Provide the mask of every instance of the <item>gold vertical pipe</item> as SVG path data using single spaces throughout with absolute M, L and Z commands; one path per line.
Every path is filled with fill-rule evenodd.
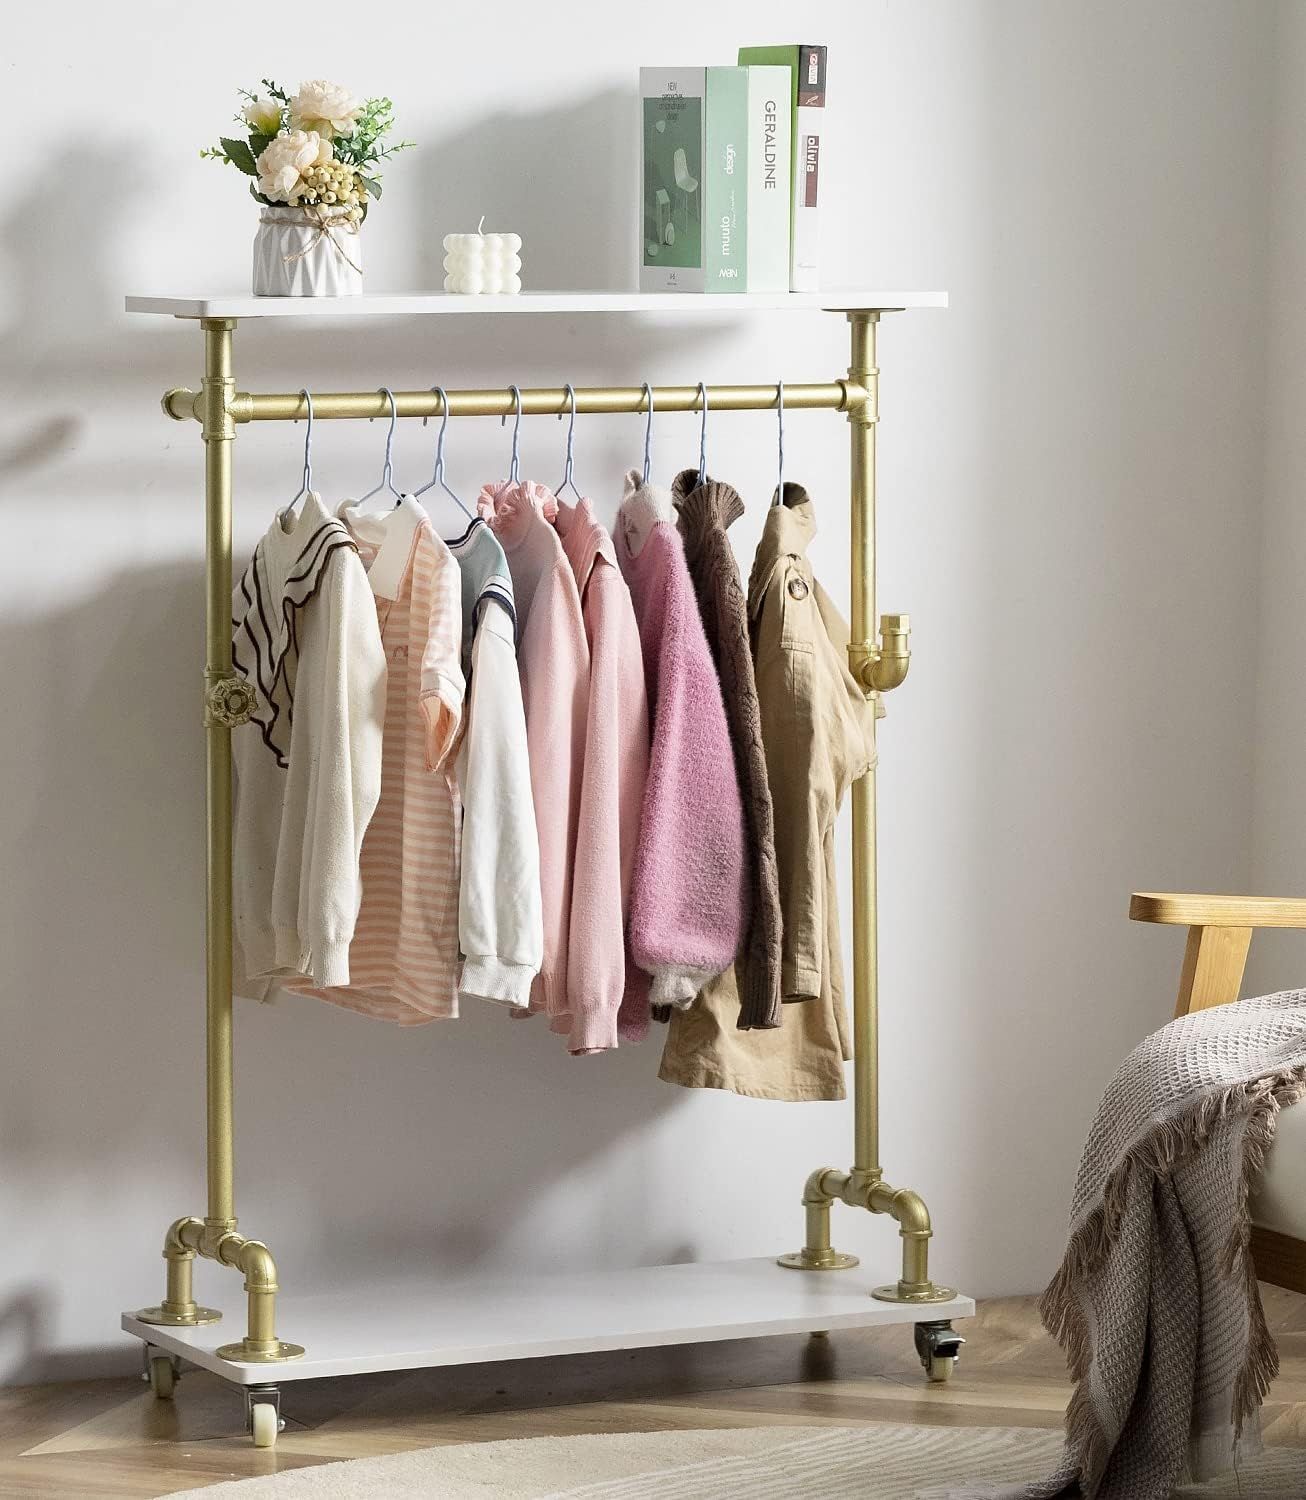
M 876 1179 L 880 1176 L 879 1135 L 876 775 L 873 752 L 871 770 L 852 787 L 853 888 L 853 1020 L 855 1121 L 854 1126 L 854 1175 Z M 879 313 L 859 311 L 847 314 L 851 328 L 850 381 L 866 395 L 849 408 L 850 442 L 852 587 L 851 608 L 852 659 L 859 666 L 874 652 L 876 508 L 875 441 L 877 406 L 876 331 Z M 871 720 L 872 753 L 875 739 L 875 716 Z
M 235 1228 L 233 1147 L 232 956 L 232 765 L 230 727 L 210 711 L 209 694 L 231 676 L 232 534 L 231 530 L 232 448 L 236 428 L 229 409 L 235 387 L 232 372 L 232 333 L 236 321 L 229 319 L 203 319 L 204 351 L 201 416 L 205 455 L 206 541 L 206 747 L 207 773 L 206 1066 L 208 1221 L 211 1227 Z
M 193 1294 L 193 1275 L 194 1251 L 179 1251 L 166 1257 L 166 1292 L 162 1307 L 163 1311 L 179 1319 L 192 1317 L 197 1310 Z

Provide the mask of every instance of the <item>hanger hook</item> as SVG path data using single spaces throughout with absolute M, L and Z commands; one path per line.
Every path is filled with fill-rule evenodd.
M 311 394 L 307 388 L 301 388 L 300 393 L 306 402 L 307 416 L 301 495 L 311 492 L 312 482 L 311 448 L 314 419 L 313 403 Z
M 702 485 L 706 479 L 706 434 L 708 410 L 708 392 L 705 383 L 699 381 L 697 389 L 701 404 L 700 449 L 698 473 L 698 484 Z
M 558 489 L 559 497 L 569 485 L 576 492 L 574 480 L 574 438 L 577 412 L 576 395 L 574 385 L 568 381 L 564 388 L 568 399 L 570 420 L 567 433 L 565 467 L 564 475 Z M 568 413 L 560 412 L 557 419 L 561 420 Z
M 388 399 L 390 407 L 390 418 L 385 447 L 382 483 L 393 490 L 393 480 L 392 447 L 397 425 L 397 403 L 393 391 L 388 387 L 381 388 Z
M 651 384 L 644 382 L 642 388 L 647 400 L 647 413 L 643 465 L 643 482 L 646 486 L 649 481 L 651 462 L 651 448 L 654 408 L 654 398 Z
M 778 455 L 777 486 L 774 504 L 779 505 L 783 503 L 784 473 L 784 385 L 780 380 L 777 384 L 777 408 L 778 414 L 777 445 Z
M 434 469 L 431 479 L 414 492 L 414 496 L 419 496 L 437 486 L 457 505 L 470 522 L 476 519 L 472 513 L 445 480 L 444 473 L 445 461 L 444 457 L 447 426 L 450 414 L 448 393 L 443 386 L 436 385 L 429 388 L 440 400 L 441 421 L 437 441 Z
M 445 439 L 449 414 L 449 404 L 446 391 L 441 385 L 430 388 L 439 396 L 441 404 L 441 423 L 438 433 L 434 477 L 443 487 L 444 481 L 444 459 Z
M 522 414 L 522 400 L 520 388 L 514 384 L 508 387 L 514 398 L 515 416 L 512 440 L 511 460 L 509 477 L 511 482 L 519 482 L 519 442 Z M 506 412 L 501 419 L 501 426 L 506 423 L 507 417 Z

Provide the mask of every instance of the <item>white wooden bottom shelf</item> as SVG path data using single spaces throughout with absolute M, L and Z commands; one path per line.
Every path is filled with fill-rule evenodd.
M 223 1321 L 199 1328 L 170 1328 L 143 1323 L 130 1312 L 121 1317 L 124 1331 L 242 1385 L 596 1351 L 671 1345 L 748 1337 L 972 1317 L 974 1301 L 962 1295 L 940 1304 L 908 1305 L 874 1301 L 870 1289 L 894 1278 L 889 1268 L 820 1272 L 787 1271 L 768 1258 L 531 1277 L 432 1277 L 429 1282 L 391 1286 L 367 1284 L 365 1290 L 299 1298 L 290 1293 L 278 1297 L 278 1335 L 306 1347 L 304 1358 L 277 1364 L 244 1364 L 218 1358 L 216 1347 L 243 1336 L 245 1308 L 238 1274 L 224 1269 L 204 1278 L 205 1298 L 224 1277 Z

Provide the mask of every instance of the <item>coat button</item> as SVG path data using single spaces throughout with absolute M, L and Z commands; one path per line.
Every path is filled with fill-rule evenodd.
M 800 577 L 794 577 L 789 581 L 787 586 L 789 595 L 796 600 L 800 600 L 806 598 L 809 592 L 807 583 Z

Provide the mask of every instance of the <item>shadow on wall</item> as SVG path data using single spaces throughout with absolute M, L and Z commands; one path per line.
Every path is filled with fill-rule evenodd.
M 5 259 L 13 300 L 6 311 L 8 324 L 0 351 L 0 367 L 19 369 L 44 356 L 82 349 L 102 362 L 105 325 L 121 302 L 121 290 L 115 283 L 116 225 L 127 223 L 142 201 L 145 187 L 145 164 L 137 150 L 93 137 L 68 146 L 42 169 L 0 222 L 0 251 Z M 77 183 L 76 192 L 68 191 L 69 182 Z
M 98 1333 L 75 1357 L 81 1372 L 118 1347 L 117 1311 L 159 1296 L 161 1234 L 176 1215 L 203 1211 L 203 745 L 198 708 L 203 647 L 199 435 L 156 416 L 160 389 L 194 379 L 199 336 L 164 319 L 121 323 L 120 247 L 114 232 L 140 193 L 92 144 L 65 152 L 0 225 L 13 293 L 0 361 L 0 503 L 11 568 L 31 569 L 58 552 L 57 585 L 0 615 L 7 732 L 0 744 L 0 776 L 20 793 L 0 798 L 0 847 L 10 864 L 0 924 L 5 969 L 0 1191 L 25 1233 L 0 1251 L 0 1315 L 22 1350 L 0 1346 L 0 1382 L 47 1371 L 63 1325 Z M 533 1255 L 533 1242 L 575 1244 L 596 1263 L 646 1205 L 635 1145 L 683 1096 L 653 1080 L 662 1035 L 603 1059 L 573 1060 L 540 1023 L 513 1024 L 498 1010 L 471 1010 L 461 1022 L 402 1032 L 301 999 L 237 1011 L 238 1199 L 244 1229 L 268 1239 L 297 1286 Z M 438 223 L 448 228 L 509 219 L 529 240 L 528 285 L 631 285 L 620 225 L 634 213 L 625 147 L 633 146 L 629 99 L 614 91 L 562 110 L 501 115 L 429 152 L 425 280 L 441 283 Z M 439 329 L 437 369 L 430 322 L 411 319 L 345 342 L 334 329 L 241 328 L 235 345 L 238 380 L 256 388 L 318 387 L 632 378 L 627 326 L 621 322 L 453 319 Z M 157 477 L 167 448 L 170 484 L 184 471 L 189 515 L 143 566 L 109 570 L 132 552 L 123 530 L 175 512 Z M 250 482 L 273 450 L 242 430 L 237 510 L 264 526 L 268 495 Z M 641 327 L 641 366 L 708 344 L 714 330 Z M 569 1185 L 606 1152 L 625 1152 L 632 1165 L 603 1203 Z M 92 1221 L 112 1227 L 113 1260 L 67 1226 Z M 552 473 L 561 433 L 551 421 L 536 432 Z M 55 186 L 74 164 L 83 185 L 73 206 Z M 498 168 L 507 152 L 520 162 L 509 202 Z M 569 199 L 548 190 L 562 160 L 572 174 Z M 285 468 L 287 491 L 298 469 L 296 427 Z M 372 453 L 377 429 L 352 423 Z
M 515 231 L 523 235 L 523 285 L 529 289 L 629 289 L 635 284 L 637 120 L 630 92 L 609 90 L 550 109 L 511 110 L 477 119 L 473 126 L 421 150 L 417 174 L 425 184 L 425 207 L 418 273 L 421 283 L 434 289 L 443 286 L 443 235 L 472 230 L 484 214 L 486 231 Z M 506 161 L 514 162 L 513 173 L 502 171 Z
M 93 1236 L 65 1235 L 55 1271 L 41 1252 L 43 1204 L 85 1223 L 102 1211 L 105 1183 L 132 1202 L 137 1302 L 157 1296 L 161 1234 L 174 1216 L 203 1210 L 202 738 L 197 727 L 200 569 L 192 563 L 129 572 L 73 608 L 2 626 L 9 726 L 0 771 L 24 795 L 6 799 L 0 822 L 2 847 L 23 850 L 22 876 L 7 883 L 4 948 L 9 1009 L 0 1110 L 7 1194 L 15 1194 L 15 1221 L 31 1225 L 29 1260 L 8 1267 L 31 1290 L 15 1301 L 26 1342 L 0 1378 L 39 1378 L 52 1352 L 39 1344 L 67 1290 L 99 1284 L 102 1254 Z M 677 1095 L 650 1080 L 661 1037 L 604 1059 L 574 1060 L 540 1022 L 516 1024 L 498 1008 L 468 1008 L 464 1021 L 402 1031 L 299 999 L 264 1008 L 237 1001 L 240 1210 L 249 1231 L 269 1239 L 297 1282 L 470 1266 L 500 1250 L 552 1186 L 674 1105 Z M 118 1308 L 103 1307 L 107 1345 Z M 602 1214 L 591 1242 L 602 1253 Z M 86 1349 L 81 1369 L 101 1363 Z

